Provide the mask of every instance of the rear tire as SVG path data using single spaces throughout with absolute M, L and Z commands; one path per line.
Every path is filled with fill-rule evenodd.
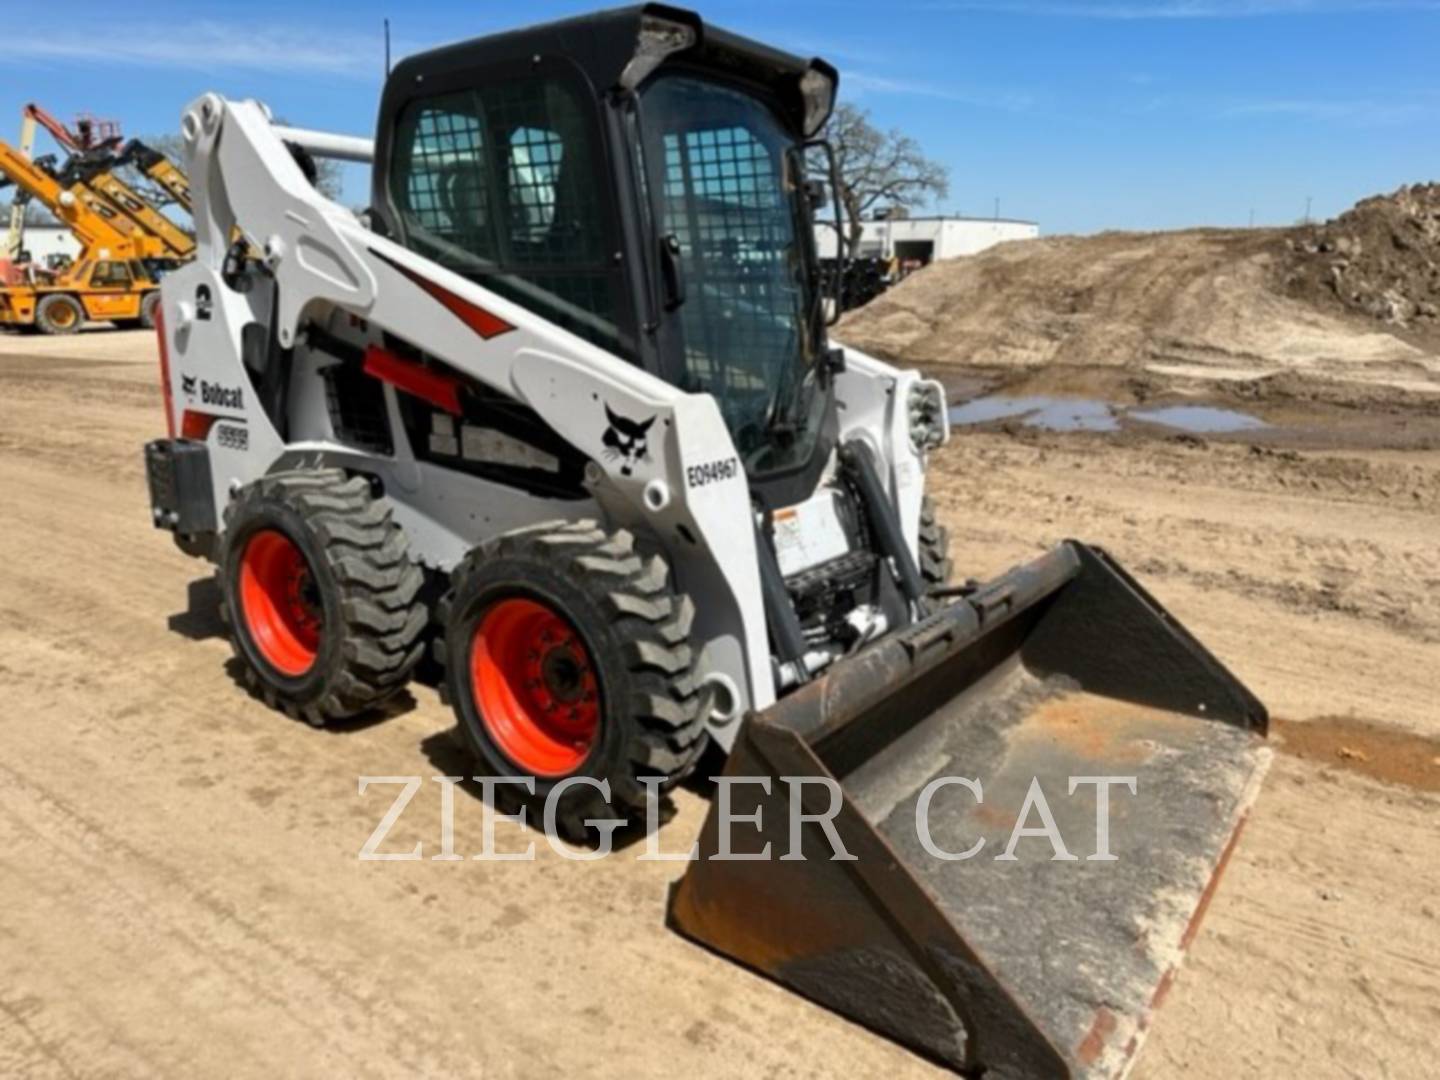
M 77 299 L 67 294 L 52 294 L 43 298 L 36 309 L 35 324 L 40 331 L 46 334 L 60 336 L 74 334 L 83 326 L 85 319 L 84 309 Z
M 492 776 L 535 776 L 538 801 L 569 776 L 585 776 L 610 782 L 609 802 L 589 783 L 568 788 L 556 813 L 560 831 L 571 841 L 586 838 L 585 818 L 642 819 L 647 802 L 642 777 L 660 777 L 659 792 L 669 791 L 690 772 L 706 744 L 707 695 L 698 692 L 689 640 L 694 604 L 670 585 L 667 564 L 659 557 L 641 558 L 628 531 L 609 533 L 592 521 L 549 523 L 503 535 L 472 552 L 454 572 L 451 590 L 439 607 L 444 638 L 436 652 L 446 670 L 441 695 L 453 706 L 465 745 Z
M 945 587 L 949 582 L 953 568 L 949 553 L 949 538 L 948 529 L 938 523 L 934 504 L 929 496 L 924 496 L 921 506 L 919 534 L 919 568 L 922 580 L 927 589 Z
M 424 572 L 410 560 L 403 531 L 392 519 L 389 501 L 373 498 L 367 480 L 335 470 L 308 470 L 274 474 L 244 487 L 226 509 L 217 576 L 222 598 L 221 611 L 249 688 L 266 703 L 317 726 L 368 711 L 402 688 L 421 653 L 429 614 L 419 598 Z
M 160 298 L 160 293 L 152 291 L 143 296 L 140 307 L 139 326 L 146 329 L 154 329 L 156 325 L 156 314 L 159 308 Z

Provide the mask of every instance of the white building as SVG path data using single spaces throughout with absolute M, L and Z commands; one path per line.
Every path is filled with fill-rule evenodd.
M 28 225 L 25 229 L 21 249 L 28 252 L 37 266 L 45 266 L 49 256 L 64 255 L 73 260 L 79 255 L 80 246 L 68 228 L 52 225 Z
M 861 258 L 895 259 L 906 268 L 913 269 L 930 262 L 975 254 L 1001 242 L 1039 237 L 1039 226 L 1036 222 L 999 218 L 978 218 L 939 216 L 863 221 L 861 241 L 856 255 Z M 838 240 L 833 225 L 821 222 L 816 225 L 816 238 L 821 258 L 834 258 Z

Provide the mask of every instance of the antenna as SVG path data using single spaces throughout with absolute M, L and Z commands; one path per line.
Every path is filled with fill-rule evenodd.
M 387 79 L 391 71 L 391 48 L 390 19 L 383 19 L 384 35 L 385 72 Z

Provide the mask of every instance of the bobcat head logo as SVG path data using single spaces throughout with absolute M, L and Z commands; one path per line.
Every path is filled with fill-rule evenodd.
M 196 391 L 196 376 L 181 374 L 182 390 L 187 397 L 193 397 Z
M 601 439 L 606 449 L 606 457 L 612 460 L 619 459 L 621 463 L 621 474 L 628 477 L 632 474 L 634 466 L 641 460 L 648 460 L 648 432 L 657 417 L 653 416 L 643 421 L 635 421 L 618 415 L 606 404 L 606 414 L 609 424 Z

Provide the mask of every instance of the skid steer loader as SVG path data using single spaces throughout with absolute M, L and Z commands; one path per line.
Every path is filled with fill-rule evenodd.
M 1123 1073 L 1172 974 L 1264 771 L 1263 706 L 1104 552 L 1071 541 L 985 585 L 951 587 L 947 536 L 923 490 L 928 457 L 949 437 L 942 387 L 829 340 L 813 236 L 826 193 L 806 163 L 834 161 L 821 134 L 835 98 L 837 72 L 711 27 L 691 12 L 649 4 L 471 41 L 407 58 L 386 79 L 375 142 L 276 125 L 262 104 L 203 95 L 181 117 L 197 232 L 197 259 L 164 280 L 159 352 L 170 436 L 145 448 L 154 519 L 186 552 L 213 560 L 234 649 L 250 686 L 270 704 L 317 725 L 372 709 L 403 686 L 429 642 L 477 773 L 534 778 L 536 797 L 564 789 L 562 824 L 644 816 L 650 792 L 682 781 L 708 744 L 730 753 L 697 853 L 670 900 L 670 921 L 679 932 L 963 1073 L 996 1077 L 1112 1076 Z M 366 222 L 317 193 L 302 166 L 310 154 L 374 163 Z M 803 778 L 795 835 L 779 801 L 789 779 Z M 1041 794 L 1046 838 L 1031 836 Z

